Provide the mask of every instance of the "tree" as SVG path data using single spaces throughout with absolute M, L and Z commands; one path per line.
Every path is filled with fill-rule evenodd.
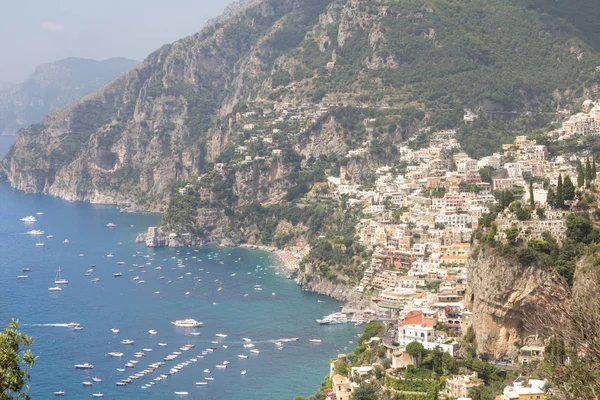
M 590 240 L 590 234 L 592 233 L 593 227 L 592 222 L 591 222 L 587 213 L 572 213 L 567 216 L 566 224 L 567 228 L 566 233 L 566 237 L 570 239 L 576 243 L 588 243 Z
M 30 399 L 26 392 L 29 388 L 28 383 L 30 379 L 29 369 L 33 367 L 37 359 L 28 347 L 32 346 L 33 340 L 31 337 L 19 332 L 19 328 L 18 321 L 13 319 L 3 333 L 0 333 L 0 399 L 4 400 L 13 399 Z M 24 367 L 22 370 L 21 365 Z
M 555 205 L 555 208 L 559 209 L 564 207 L 564 196 L 563 181 L 562 176 L 563 175 L 559 174 L 558 179 L 556 197 L 554 207 Z
M 533 188 L 533 179 L 530 179 L 529 186 L 529 202 L 532 209 L 535 207 L 535 202 Z
M 569 176 L 567 175 L 564 180 L 563 185 L 563 196 L 564 200 L 573 200 L 575 197 L 575 188 Z
M 592 174 L 592 168 L 590 162 L 589 157 L 586 159 L 585 174 L 586 187 L 588 187 L 593 179 Z
M 516 225 L 512 225 L 511 228 L 506 229 L 505 232 L 507 240 L 510 244 L 514 244 L 520 232 L 520 230 Z
M 555 191 L 551 188 L 549 188 L 547 192 L 547 205 L 554 207 L 556 200 L 556 196 Z
M 538 208 L 536 209 L 536 213 L 538 217 L 538 218 L 542 220 L 545 219 L 545 210 L 542 208 Z
M 407 353 L 414 357 L 420 357 L 423 353 L 425 350 L 422 344 L 418 342 L 415 341 L 408 344 L 405 349 Z
M 375 386 L 371 384 L 363 383 L 352 393 L 352 400 L 377 400 L 377 391 Z
M 578 172 L 577 179 L 577 185 L 580 189 L 585 183 L 585 174 L 582 163 L 580 162 L 578 162 L 577 169 L 577 174 Z
M 594 159 L 592 163 L 592 180 L 595 180 L 597 175 L 595 159 Z

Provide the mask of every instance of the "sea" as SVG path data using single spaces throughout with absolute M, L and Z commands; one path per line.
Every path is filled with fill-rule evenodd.
M 63 390 L 66 398 L 85 399 L 101 393 L 108 399 L 164 399 L 177 398 L 246 400 L 250 399 L 283 400 L 314 393 L 329 370 L 329 359 L 354 348 L 360 328 L 348 323 L 322 327 L 315 319 L 339 310 L 340 303 L 327 297 L 303 291 L 293 280 L 286 279 L 277 266 L 279 262 L 269 253 L 238 248 L 213 247 L 172 249 L 168 248 L 151 249 L 135 242 L 136 235 L 159 223 L 159 215 L 120 213 L 117 207 L 65 201 L 45 195 L 25 195 L 0 182 L 0 325 L 5 326 L 13 319 L 18 319 L 22 331 L 36 339 L 31 349 L 39 359 L 31 372 L 30 396 L 34 399 L 54 398 L 53 392 Z M 125 387 L 115 383 L 140 372 L 157 362 L 165 362 L 155 372 L 142 376 Z M 195 329 L 177 328 L 170 321 L 192 318 L 203 322 L 203 326 Z M 51 292 L 59 267 L 63 278 L 68 280 L 60 292 Z M 6 152 L 13 138 L 0 136 L 0 156 Z M 242 338 L 250 338 L 260 353 L 252 353 Z M 178 373 L 159 378 L 179 363 L 181 367 Z M 181 353 L 175 361 L 163 361 L 164 357 L 175 352 Z M 80 370 L 73 366 L 90 362 L 94 369 Z M 32 215 L 38 220 L 34 223 L 20 222 L 21 218 Z M 83 329 L 74 330 L 66 325 L 72 322 L 80 324 Z M 33 229 L 45 231 L 43 235 L 26 234 Z M 108 352 L 122 352 L 124 357 L 110 357 Z M 134 340 L 134 345 L 120 344 L 123 339 Z M 130 360 L 137 361 L 132 368 L 124 368 Z M 217 370 L 216 365 L 227 362 L 227 368 Z M 93 387 L 82 386 L 83 381 L 93 382 Z M 261 285 L 262 291 L 254 290 L 255 285 Z M 174 392 L 189 392 L 186 397 Z M 282 341 L 282 350 L 274 344 Z

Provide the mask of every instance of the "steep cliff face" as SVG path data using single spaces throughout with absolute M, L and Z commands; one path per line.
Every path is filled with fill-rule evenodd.
M 103 86 L 135 66 L 137 61 L 120 58 L 114 58 L 100 61 L 76 58 L 69 58 L 59 61 L 39 66 L 27 80 L 15 86 L 0 91 L 0 134 L 14 134 L 20 129 L 29 125 L 41 121 L 47 114 L 78 100 Z
M 458 3 L 433 0 L 370 3 L 344 0 L 251 0 L 230 7 L 225 15 L 209 23 L 201 32 L 156 50 L 141 65 L 85 98 L 45 118 L 41 123 L 21 131 L 16 144 L 0 165 L 2 175 L 15 187 L 29 193 L 45 193 L 73 200 L 120 204 L 136 210 L 163 210 L 174 183 L 205 172 L 243 134 L 239 115 L 249 111 L 277 112 L 288 106 L 295 111 L 303 104 L 350 105 L 388 111 L 390 115 L 402 115 L 408 109 L 418 110 L 404 119 L 359 130 L 357 126 L 372 117 L 367 113 L 330 113 L 327 106 L 324 119 L 314 116 L 278 144 L 295 150 L 305 157 L 338 156 L 369 141 L 379 141 L 384 149 L 408 137 L 425 117 L 444 110 L 478 106 L 488 101 L 512 109 L 549 103 L 557 105 L 576 95 L 567 90 L 574 85 L 590 88 L 596 83 L 600 57 L 563 20 L 542 15 L 516 2 L 485 2 L 470 0 Z M 349 175 L 361 177 L 372 163 L 348 167 Z M 242 191 L 262 196 L 262 189 L 238 187 Z M 253 134 L 268 135 L 267 127 Z M 270 200 L 278 201 L 277 189 Z
M 513 344 L 517 341 L 521 343 L 528 338 L 538 335 L 543 338 L 546 332 L 543 322 L 554 304 L 558 301 L 566 301 L 569 297 L 552 272 L 534 267 L 525 267 L 496 253 L 494 249 L 486 249 L 478 252 L 477 258 L 468 261 L 468 289 L 466 295 L 466 308 L 473 313 L 473 325 L 477 338 L 477 349 L 480 354 L 487 354 L 497 358 L 513 353 L 516 349 Z

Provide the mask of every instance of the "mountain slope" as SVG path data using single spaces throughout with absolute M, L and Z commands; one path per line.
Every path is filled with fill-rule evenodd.
M 304 157 L 340 154 L 360 146 L 364 140 L 375 140 L 381 144 L 397 144 L 427 122 L 445 126 L 462 118 L 463 107 L 512 110 L 533 109 L 555 110 L 597 86 L 600 56 L 587 42 L 584 34 L 565 20 L 518 1 L 444 0 L 345 1 L 341 0 L 253 0 L 234 7 L 227 17 L 214 21 L 197 34 L 160 48 L 133 70 L 79 102 L 48 116 L 39 124 L 20 132 L 16 144 L 0 165 L 13 186 L 28 192 L 42 192 L 73 200 L 125 204 L 137 209 L 163 210 L 174 183 L 201 173 L 216 160 L 227 160 L 240 142 L 242 113 L 254 111 L 261 115 L 292 105 L 319 103 L 367 106 L 391 111 L 385 120 L 389 129 L 377 129 L 377 136 L 361 122 L 373 113 L 330 110 L 321 119 L 313 118 L 279 141 L 278 146 L 300 152 Z M 233 193 L 238 205 L 281 199 L 282 191 L 268 189 Z M 281 182 L 283 191 L 298 178 L 298 170 L 274 161 L 268 176 Z
M 32 123 L 39 123 L 45 115 L 69 104 L 96 90 L 135 66 L 139 62 L 122 58 L 115 58 L 99 61 L 77 58 L 68 58 L 57 62 L 40 65 L 27 80 L 20 84 L 0 91 L 0 134 L 13 134 Z

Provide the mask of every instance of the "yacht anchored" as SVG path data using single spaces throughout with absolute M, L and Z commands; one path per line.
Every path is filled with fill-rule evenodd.
M 181 327 L 188 328 L 201 327 L 203 323 L 199 321 L 197 321 L 193 319 L 183 319 L 185 320 L 180 320 L 172 321 L 171 323 L 176 326 Z
M 122 357 L 123 355 L 123 353 L 119 352 L 109 352 L 108 355 L 112 357 Z
M 149 329 L 148 334 L 152 335 L 156 335 L 157 333 L 157 331 L 155 330 L 150 330 Z
M 31 223 L 37 222 L 37 219 L 33 216 L 27 216 L 25 217 L 20 219 L 20 221 L 24 222 Z
M 57 272 L 54 283 L 57 285 L 60 284 L 68 284 L 68 280 L 65 279 L 61 277 L 61 271 L 60 266 L 59 268 L 57 271 Z
M 330 324 L 334 324 L 347 323 L 348 321 L 347 315 L 343 313 L 334 313 L 317 320 L 318 323 L 321 324 L 325 325 Z
M 114 273 L 113 276 L 116 277 L 121 277 L 123 274 L 120 272 L 116 272 L 118 273 Z
M 112 333 L 119 333 L 120 330 L 116 328 L 113 328 L 111 329 Z
M 77 369 L 92 369 L 94 368 L 92 364 L 86 363 L 82 364 L 76 364 L 73 366 Z
M 52 287 L 48 288 L 49 291 L 54 292 L 58 291 L 62 291 L 62 289 L 60 287 L 56 286 L 54 287 Z
M 54 396 L 63 396 L 67 393 L 61 390 L 58 391 L 54 392 Z
M 32 235 L 43 235 L 44 233 L 44 231 L 40 230 L 30 230 L 32 231 L 28 231 L 27 234 Z
M 134 344 L 134 340 L 126 339 L 125 339 L 121 341 L 121 344 L 128 345 L 132 345 Z

